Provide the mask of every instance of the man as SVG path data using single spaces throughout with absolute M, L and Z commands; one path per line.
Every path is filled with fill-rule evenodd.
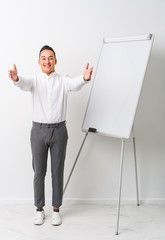
M 52 48 L 46 45 L 41 48 L 38 62 L 41 68 L 41 72 L 39 76 L 27 79 L 18 75 L 15 63 L 12 70 L 9 70 L 9 76 L 16 86 L 25 91 L 29 91 L 32 93 L 33 113 L 33 124 L 31 132 L 31 138 L 32 160 L 34 172 L 34 203 L 37 208 L 35 217 L 34 224 L 38 225 L 43 224 L 45 216 L 44 210 L 45 200 L 44 184 L 47 166 L 47 161 L 48 149 L 50 149 L 51 163 L 52 187 L 52 204 L 53 208 L 52 225 L 60 225 L 62 221 L 60 214 L 59 209 L 62 204 L 63 190 L 63 175 L 65 155 L 68 136 L 65 122 L 66 118 L 67 94 L 71 91 L 76 91 L 80 89 L 91 79 L 93 68 L 89 68 L 89 64 L 86 65 L 83 76 L 72 79 L 66 76 L 63 76 L 55 72 L 55 66 L 57 62 L 56 54 Z

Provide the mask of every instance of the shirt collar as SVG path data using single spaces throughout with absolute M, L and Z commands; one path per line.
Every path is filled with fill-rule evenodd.
M 42 79 L 49 79 L 54 77 L 58 74 L 55 72 L 56 71 L 52 72 L 49 76 L 45 73 L 41 72 L 40 75 Z

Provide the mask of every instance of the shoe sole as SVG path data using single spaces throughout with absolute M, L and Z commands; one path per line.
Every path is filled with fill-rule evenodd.
M 34 225 L 42 225 L 44 223 L 45 217 L 44 215 L 43 222 L 41 223 L 35 223 L 33 222 Z
M 63 223 L 57 224 L 53 224 L 52 222 L 52 226 L 59 226 Z
M 37 226 L 44 224 L 42 223 L 33 223 L 35 225 L 39 225 Z

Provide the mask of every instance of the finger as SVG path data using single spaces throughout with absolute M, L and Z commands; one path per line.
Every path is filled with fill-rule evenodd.
M 92 68 L 88 69 L 88 71 L 91 75 L 93 71 L 93 66 Z
M 12 73 L 8 73 L 8 76 L 11 77 L 12 77 Z
M 13 75 L 13 70 L 8 71 L 9 74 L 12 75 Z
M 12 76 L 12 72 L 9 72 L 8 75 Z
M 13 68 L 16 72 L 17 70 L 15 63 L 14 65 L 13 63 Z
M 89 63 L 87 63 L 85 69 L 88 69 L 89 65 Z
M 93 71 L 93 67 L 92 67 L 89 69 L 91 73 Z

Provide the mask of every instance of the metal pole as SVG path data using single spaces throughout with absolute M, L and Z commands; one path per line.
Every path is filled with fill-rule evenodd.
M 137 206 L 140 206 L 139 198 L 138 185 L 138 181 L 137 166 L 136 154 L 136 150 L 135 137 L 134 126 L 133 124 L 132 131 L 133 144 L 134 156 L 135 170 L 135 176 L 136 186 L 137 200 Z
M 137 167 L 136 152 L 136 146 L 135 142 L 135 138 L 133 135 L 133 142 L 134 154 L 135 168 L 135 172 L 136 182 L 136 186 L 137 200 L 137 206 L 140 206 L 139 198 L 138 185 L 138 180 Z
M 88 132 L 86 133 L 81 146 L 77 155 L 76 159 L 74 163 L 71 171 L 69 175 L 68 179 L 66 183 L 63 191 L 63 196 L 65 192 L 67 187 L 72 174 L 74 169 L 77 162 L 82 149 L 88 134 Z
M 117 214 L 117 223 L 116 230 L 115 234 L 117 235 L 119 234 L 118 230 L 119 228 L 119 223 L 120 209 L 121 195 L 122 179 L 123 167 L 124 151 L 124 147 L 125 141 L 126 140 L 122 139 L 121 152 L 121 157 L 120 170 L 119 189 L 118 203 Z

